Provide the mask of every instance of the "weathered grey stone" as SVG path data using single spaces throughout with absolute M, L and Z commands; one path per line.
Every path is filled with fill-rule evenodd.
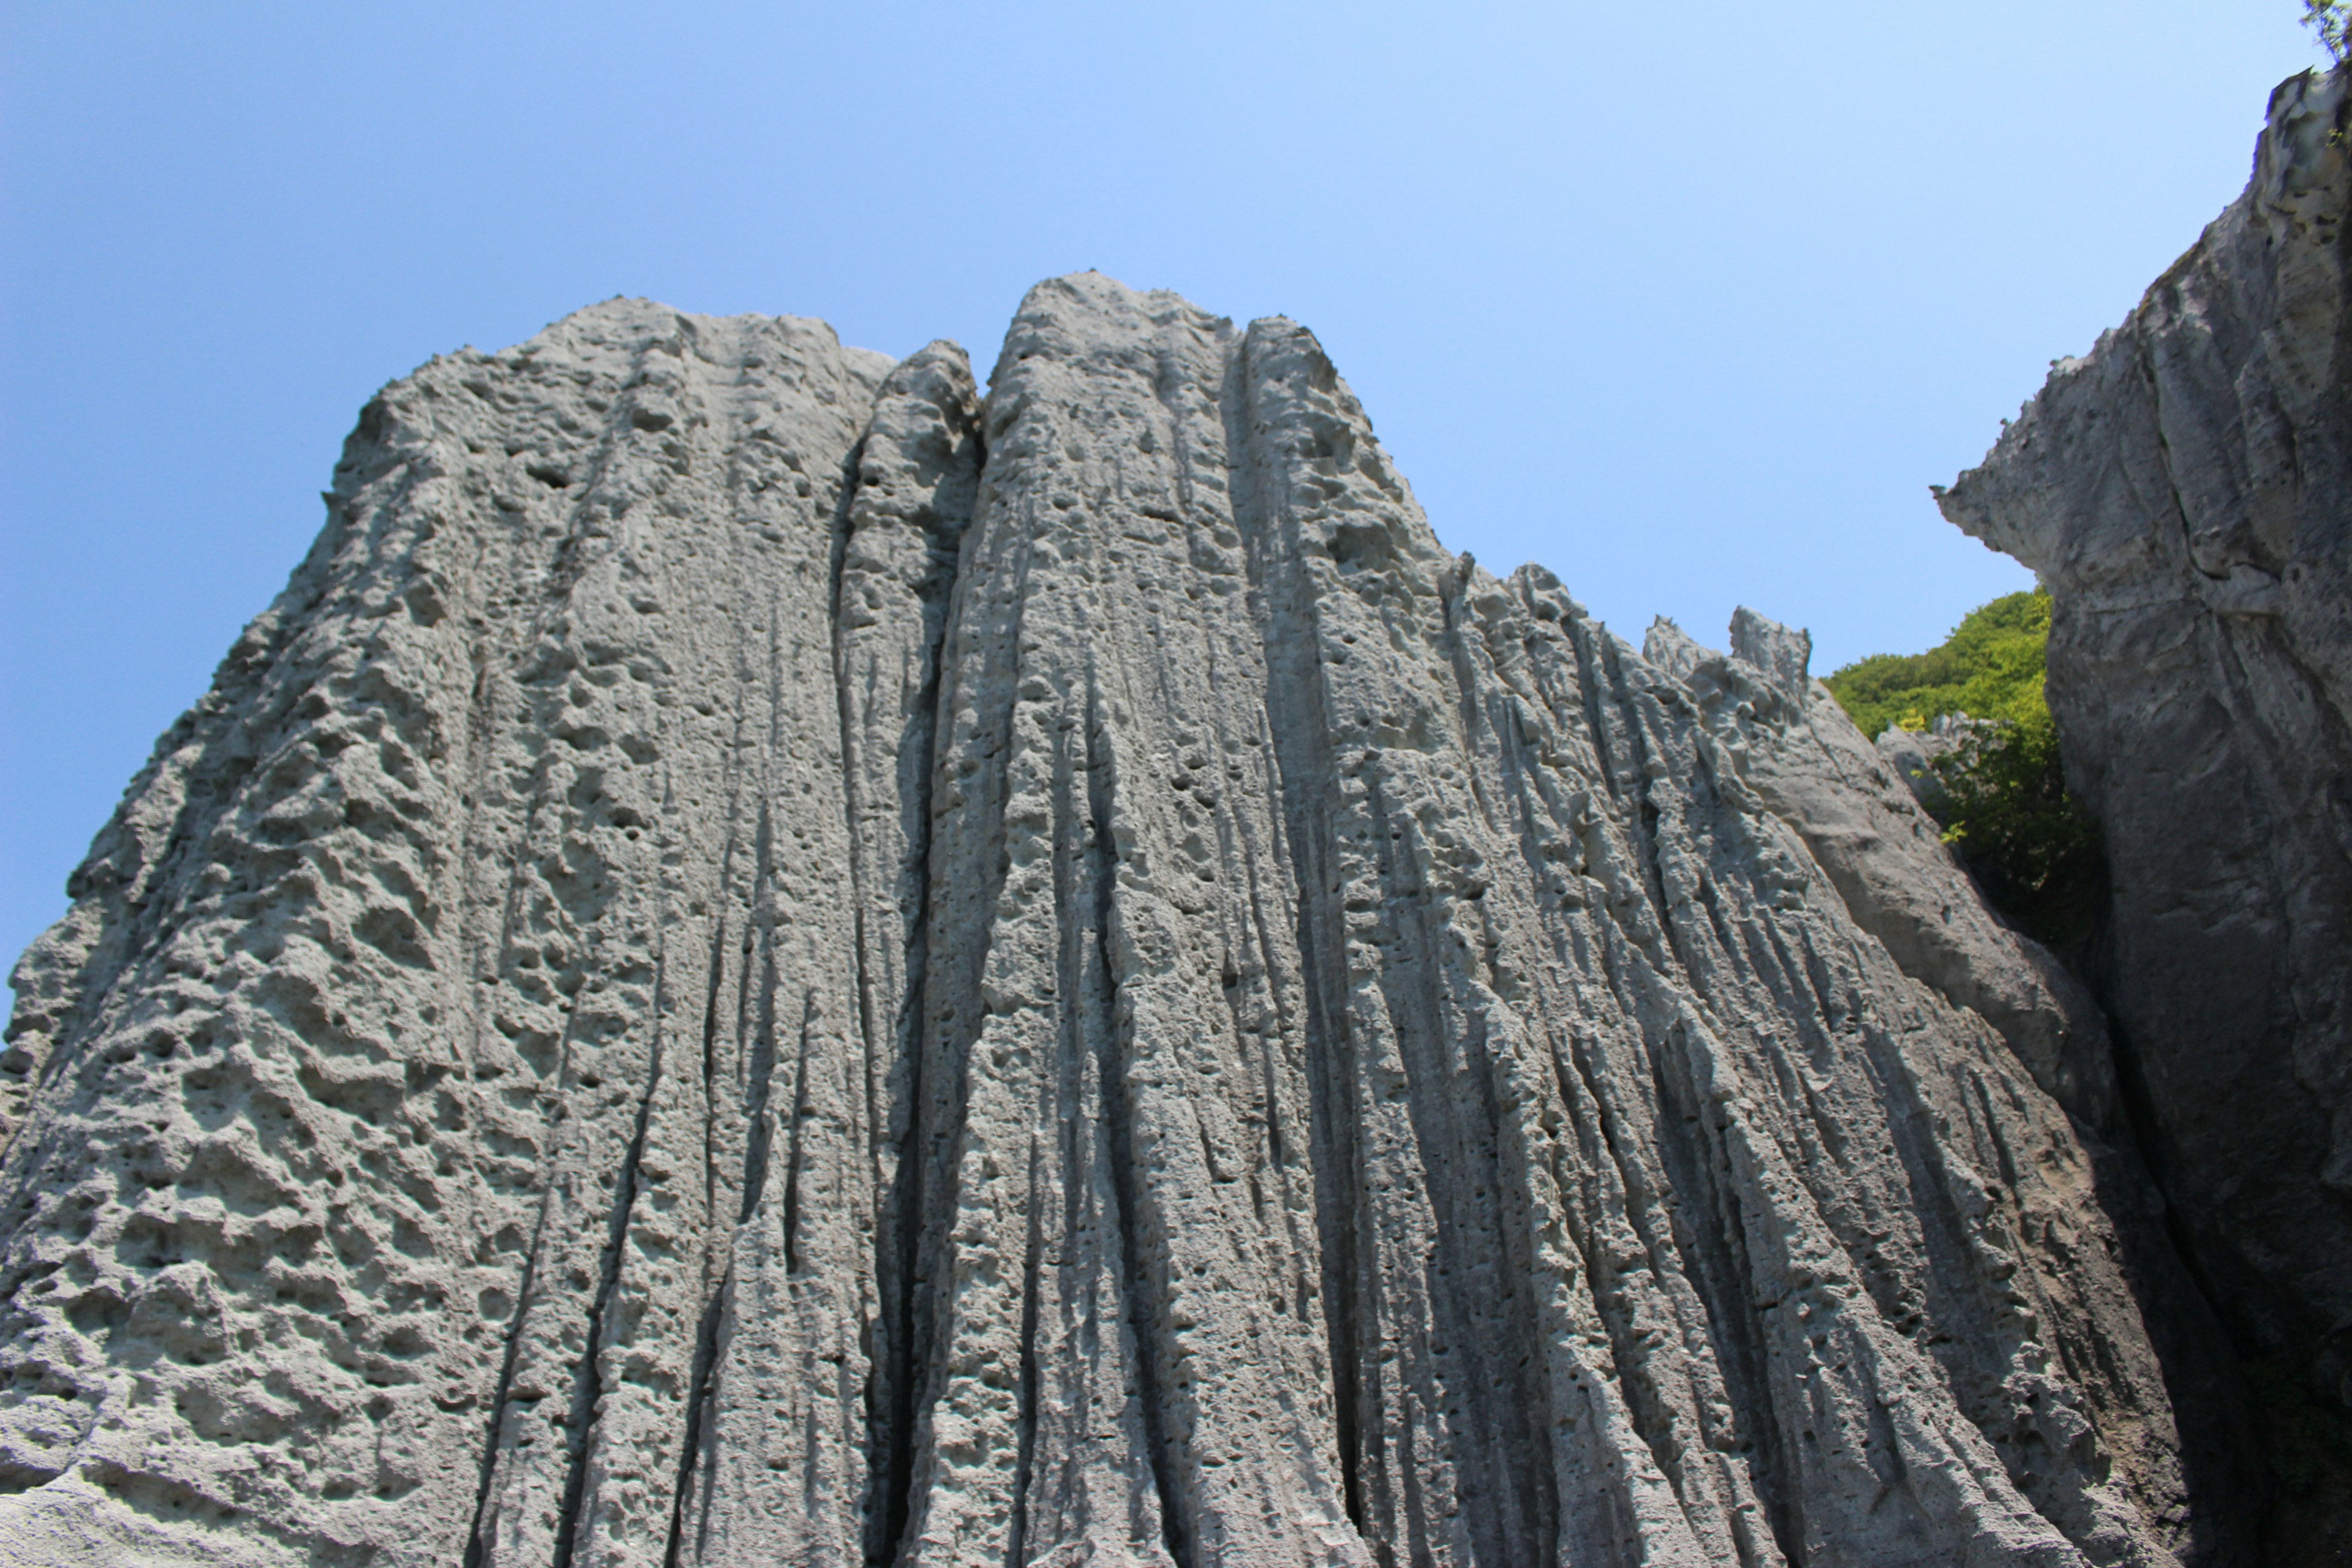
M 1916 731 L 1890 723 L 1873 743 L 1932 818 L 1949 804 L 1949 797 L 1935 770 L 1935 763 L 1958 752 L 1971 734 L 1985 726 L 1985 721 L 1957 714 L 1942 714 L 1934 719 L 1928 728 Z
M 1644 653 L 1693 685 L 1708 714 L 1735 718 L 1724 738 L 1762 804 L 1800 833 L 1857 923 L 1878 940 L 1906 973 L 1995 1025 L 2043 1089 L 2094 1128 L 2113 1131 L 2118 1112 L 2105 1022 L 2086 990 L 2040 944 L 2009 929 L 1984 903 L 1909 786 L 1874 745 L 1865 741 L 1826 688 L 1809 677 L 1810 639 L 1741 607 L 1732 622 L 1733 658 L 1700 649 L 1667 621 L 1652 627 Z
M 698 319 L 629 301 L 582 312 L 517 351 L 439 359 L 372 404 L 347 451 L 318 547 L 141 776 L 75 881 L 75 910 L 26 958 L 12 1040 L 28 1095 L 0 1172 L 0 1563 L 40 1563 L 85 1540 L 113 1562 L 563 1564 L 2168 1564 L 2194 1536 L 2168 1397 L 2071 1103 L 2098 1104 L 2074 1044 L 2095 1025 L 1979 903 L 1894 773 L 1810 680 L 1799 636 L 1743 616 L 1727 658 L 1662 632 L 1644 658 L 1532 567 L 1503 582 L 1443 550 L 1313 337 L 1286 321 L 1232 323 L 1089 274 L 1038 286 L 1013 323 L 983 407 L 959 352 L 938 344 L 895 368 L 806 321 Z
M 2294 77 L 2274 92 L 2248 189 L 2085 358 L 2063 361 L 1984 461 L 1940 496 L 1948 519 L 2035 569 L 2054 598 L 2047 688 L 2071 778 L 2101 819 L 2111 866 L 2112 904 L 2102 984 L 2143 1109 L 2143 1141 L 2211 1300 L 2252 1368 L 2283 1490 L 2268 1546 L 2273 1562 L 2341 1563 L 2352 1534 L 2352 310 L 2347 310 L 2346 252 L 2352 206 L 2346 71 Z

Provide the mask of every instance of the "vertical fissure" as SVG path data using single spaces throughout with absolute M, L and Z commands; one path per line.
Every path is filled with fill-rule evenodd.
M 846 460 L 831 544 L 828 597 L 845 826 L 852 889 L 852 963 L 858 1030 L 866 1058 L 866 1134 L 877 1202 L 874 1267 L 878 1311 L 865 1338 L 869 1362 L 866 1390 L 867 1482 L 863 1552 L 869 1565 L 893 1561 L 905 1520 L 912 1415 L 907 1363 L 910 1310 L 903 1297 L 913 1271 L 913 1226 L 898 1220 L 919 1194 L 918 1163 L 907 1159 L 918 1118 L 921 1064 L 908 1023 L 920 1012 L 923 928 L 928 903 L 928 842 L 915 835 L 928 825 L 928 765 L 919 820 L 909 823 L 903 800 L 900 820 L 908 832 L 914 910 L 904 940 L 907 963 L 902 1012 L 890 1033 L 894 1056 L 908 1065 L 907 1117 L 887 1194 L 879 1191 L 884 1149 L 892 1138 L 891 1121 L 877 1092 L 877 1070 L 881 1028 L 869 956 L 868 894 L 875 868 L 867 864 L 861 745 L 849 625 L 843 613 L 850 542 L 857 528 L 856 503 L 870 426 Z M 924 752 L 931 751 L 938 690 L 938 639 L 927 623 L 921 693 L 910 721 L 924 727 Z
M 1245 341 L 1229 353 L 1221 405 L 1226 427 L 1229 490 L 1236 529 L 1242 535 L 1267 672 L 1264 739 L 1297 886 L 1296 931 L 1304 1001 L 1309 1124 L 1326 1345 L 1330 1363 L 1335 1434 L 1345 1512 L 1357 1531 L 1378 1552 L 1383 1550 L 1370 1519 L 1363 1480 L 1360 1271 L 1358 1238 L 1362 1224 L 1346 1008 L 1328 954 L 1345 952 L 1334 900 L 1328 805 L 1309 798 L 1317 782 L 1333 774 L 1321 711 L 1322 675 L 1314 631 L 1293 604 L 1294 584 L 1275 582 L 1278 565 L 1295 574 L 1296 563 L 1276 557 L 1279 524 L 1266 515 L 1269 504 L 1260 492 Z
M 702 1026 L 701 1064 L 704 1114 L 703 1141 L 705 1186 L 703 1209 L 707 1247 L 709 1235 L 717 1228 L 714 1222 L 717 1205 L 717 1151 L 712 1139 L 717 1091 L 717 1045 L 719 1009 L 724 979 L 727 925 L 723 910 L 715 921 L 709 961 L 709 973 Z M 731 831 L 722 862 L 720 887 L 727 886 L 726 865 L 732 860 L 734 842 Z
M 1718 1143 L 1722 1130 L 1709 1121 L 1707 1102 L 1694 1083 L 1686 1056 L 1649 1042 L 1659 1159 L 1672 1190 L 1683 1197 L 1670 1215 L 1687 1276 L 1706 1304 L 1707 1331 L 1727 1394 L 1731 1427 L 1755 1457 L 1748 1468 L 1773 1540 L 1789 1562 L 1799 1562 L 1801 1536 L 1793 1503 L 1799 1480 L 1773 1415 L 1769 1351 L 1749 1300 L 1755 1268 L 1748 1251 L 1746 1217 L 1736 1186 L 1721 1178 L 1730 1161 Z
M 749 1223 L 764 1192 L 773 1126 L 768 1115 L 775 1058 L 776 1003 L 780 984 L 772 930 L 762 952 L 760 993 L 760 1020 L 750 1050 L 745 1111 L 745 1148 L 742 1183 L 738 1200 L 737 1226 Z
M 1036 1342 L 1039 1322 L 1043 1237 L 1042 1165 L 1040 1140 L 1033 1129 L 1029 1162 L 1027 1231 L 1024 1257 L 1016 1426 L 1016 1457 L 1013 1492 L 1013 1513 L 1006 1560 L 1009 1568 L 1025 1568 L 1029 1524 L 1029 1494 L 1035 1452 L 1039 1373 Z
M 1402 1101 L 1424 1172 L 1451 1172 L 1452 1182 L 1428 1181 L 1423 1197 L 1434 1227 L 1424 1293 L 1430 1328 L 1449 1348 L 1433 1352 L 1433 1378 L 1465 1416 L 1446 1446 L 1463 1500 L 1462 1523 L 1479 1563 L 1515 1561 L 1555 1536 L 1559 1500 L 1539 1412 L 1545 1407 L 1536 1308 L 1527 1288 L 1535 1269 L 1531 1253 L 1515 1246 L 1515 1214 L 1501 1152 L 1502 1121 L 1485 1016 L 1475 1011 L 1448 1017 L 1446 994 L 1418 969 L 1382 964 L 1379 980 L 1402 1075 Z M 1403 951 L 1426 954 L 1443 950 L 1424 870 L 1434 858 L 1414 816 L 1392 799 L 1380 769 L 1363 769 L 1372 854 L 1381 888 L 1391 890 L 1389 920 Z M 1459 1283 L 1476 1278 L 1476 1259 L 1462 1248 L 1485 1219 L 1504 1256 L 1501 1289 L 1466 1293 Z M 1409 1510 L 1416 1530 L 1427 1520 L 1420 1494 L 1408 1490 Z M 1417 1487 L 1417 1467 L 1403 1461 L 1399 1467 L 1408 1489 Z
M 853 978 L 860 1037 L 866 1054 L 868 1128 L 876 1128 L 872 1067 L 877 1046 L 872 977 L 866 961 L 868 935 L 865 896 L 871 874 L 860 826 L 864 818 L 865 799 L 859 774 L 860 752 L 842 602 L 850 540 L 856 527 L 856 503 L 869 433 L 854 446 L 847 458 L 830 541 L 828 604 L 846 846 L 853 895 L 851 900 Z
M 1706 971 L 1690 966 L 1665 894 L 1661 812 L 1654 798 L 1653 748 L 1640 707 L 1645 694 L 1628 688 L 1617 643 L 1604 632 L 1595 636 L 1588 631 L 1578 641 L 1580 672 L 1585 681 L 1588 718 L 1610 795 L 1622 806 L 1622 826 L 1657 929 L 1656 952 L 1646 952 L 1654 962 L 1664 962 L 1677 972 L 1696 976 Z M 1611 759 L 1607 719 L 1612 709 L 1620 724 L 1618 757 Z M 1649 945 L 1638 928 L 1626 928 L 1635 950 L 1646 952 Z
M 480 1462 L 476 1502 L 463 1557 L 463 1568 L 480 1568 L 487 1549 L 482 1537 L 500 1450 L 499 1437 L 520 1358 L 524 1326 L 533 1297 L 541 1248 L 544 1242 L 549 1205 L 542 1200 L 533 1229 L 531 1242 L 519 1282 L 515 1308 L 506 1333 L 499 1373 L 489 1407 L 487 1439 Z
M 665 1568 L 677 1568 L 685 1513 L 700 1457 L 727 1285 L 732 1275 L 731 1258 L 706 1302 L 698 1321 L 685 1405 L 686 1418 L 664 1554 Z M 729 1232 L 722 1232 L 716 1216 L 716 1156 L 710 1135 L 716 1100 L 716 1042 L 727 933 L 724 911 L 716 920 L 704 1018 L 702 1062 L 705 1117 L 705 1251 Z M 725 889 L 736 843 L 731 831 L 722 858 L 720 887 Z
M 692 1380 L 677 1475 L 673 1491 L 664 1560 L 665 1568 L 678 1568 L 683 1546 L 683 1531 L 689 1502 L 709 1487 L 716 1431 L 710 1425 L 710 1406 L 718 1394 L 714 1383 L 726 1302 L 734 1279 L 731 1261 L 707 1305 L 698 1324 Z M 701 1498 L 707 1511 L 708 1498 Z
M 910 1208 L 901 1212 L 905 1339 L 893 1353 L 900 1362 L 892 1485 L 891 1552 L 896 1556 L 914 1514 L 915 1432 L 920 1403 L 931 1382 L 939 1303 L 927 1266 L 943 1281 L 952 1279 L 949 1248 L 956 1175 L 946 1156 L 960 1146 L 970 1106 L 963 1091 L 950 1097 L 924 1081 L 924 1052 L 936 1047 L 940 1070 L 950 1085 L 968 1091 L 968 1059 L 986 1009 L 976 993 L 988 962 L 994 931 L 986 914 L 953 954 L 971 990 L 955 999 L 963 1013 L 936 1041 L 923 1042 L 917 1032 L 929 1027 L 933 978 L 927 966 L 908 1021 L 914 1070 L 908 1134 L 898 1170 L 911 1180 Z M 965 802 L 961 831 L 966 844 L 1003 845 L 1007 763 L 1015 743 L 1016 705 L 1008 700 L 995 715 L 996 730 L 980 747 L 982 756 L 995 760 L 994 774 L 974 773 L 978 799 Z M 1009 692 L 1019 667 L 1027 578 L 1035 538 L 1024 530 L 1005 571 L 1013 582 L 1008 616 L 990 628 L 980 657 L 979 684 Z M 991 852 L 978 869 L 983 888 L 972 905 L 984 912 L 996 910 L 1009 866 L 1001 854 Z M 962 613 L 965 587 L 960 552 L 940 647 Z M 939 708 L 947 700 L 944 670 L 931 708 L 934 774 L 942 741 Z M 927 1124 L 922 1116 L 927 1103 L 940 1107 L 938 1121 Z M 926 899 L 938 879 L 926 870 Z
M 1122 1026 L 1114 929 L 1114 899 L 1119 860 L 1112 827 L 1111 763 L 1107 752 L 1108 721 L 1098 693 L 1088 680 L 1086 843 L 1099 1009 L 1095 1030 L 1108 1163 L 1118 1214 L 1122 1281 L 1136 1359 L 1137 1398 L 1148 1464 L 1158 1498 L 1163 1544 L 1177 1568 L 1191 1568 L 1189 1520 L 1182 1515 L 1167 1429 L 1157 1327 L 1159 1298 L 1143 1251 L 1141 1203 L 1136 1173 L 1131 1038 Z
M 581 1367 L 575 1380 L 567 1441 L 567 1474 L 553 1546 L 552 1568 L 571 1568 L 585 1486 L 588 1456 L 603 1388 L 600 1359 L 607 1311 L 618 1283 L 653 1103 L 662 1079 L 665 1037 L 661 1028 L 667 965 L 657 961 L 651 1016 L 656 1020 L 646 1087 L 636 1108 L 632 1133 L 618 1176 L 597 1288 L 590 1308 Z
M 799 1274 L 800 1174 L 803 1156 L 802 1131 L 808 1111 L 808 1077 L 811 1037 L 815 1003 L 814 993 L 805 996 L 795 1064 L 795 1079 L 786 1138 L 786 1165 L 781 1219 L 786 1277 Z
M 922 618 L 918 690 L 900 735 L 896 767 L 906 860 L 896 871 L 903 925 L 901 989 L 888 1029 L 889 1067 L 877 1073 L 875 1063 L 885 1028 L 867 959 L 870 931 L 864 891 L 879 868 L 867 865 L 860 827 L 866 802 L 851 759 L 857 729 L 848 638 L 841 606 L 854 506 L 842 513 L 835 547 L 831 606 L 854 886 L 856 957 L 860 1032 L 867 1052 L 867 1124 L 877 1190 L 873 1260 L 877 1311 L 866 1339 L 869 1364 L 866 1398 L 867 1473 L 864 1558 L 876 1568 L 897 1560 L 912 1510 L 914 1442 L 923 1362 L 916 1300 L 928 1196 L 922 1152 L 923 1028 L 929 1005 L 932 784 L 939 761 L 945 651 L 962 587 L 963 538 L 977 510 L 977 485 L 986 464 L 983 434 L 976 419 L 967 428 L 979 450 L 969 509 L 959 518 L 934 513 L 925 531 L 929 573 L 917 591 Z M 901 1101 L 886 1107 L 876 1089 L 877 1082 L 898 1085 Z M 888 1192 L 879 1192 L 884 1149 L 891 1152 Z M 950 424 L 963 415 L 950 408 Z
M 1085 1114 L 1084 1080 L 1087 922 L 1081 918 L 1079 875 L 1087 863 L 1087 826 L 1074 801 L 1071 730 L 1059 729 L 1052 783 L 1054 927 L 1056 938 L 1055 993 L 1063 1005 L 1056 1008 L 1055 1054 L 1051 1073 L 1039 1075 L 1036 1126 L 1053 1126 L 1063 1232 L 1090 1206 L 1083 1191 L 1094 1162 L 1088 1157 L 1097 1130 Z M 1042 1303 L 1043 1207 L 1041 1143 L 1034 1131 L 1029 1177 L 1029 1229 L 1024 1269 L 1018 1439 L 1013 1499 L 1013 1519 L 1006 1559 L 1009 1568 L 1024 1568 L 1032 1526 L 1030 1488 L 1034 1472 L 1039 1373 L 1034 1348 Z
M 914 1281 L 919 1267 L 924 1188 L 919 1153 L 920 1096 L 924 1088 L 920 1050 L 916 1047 L 925 1000 L 922 931 L 927 923 L 929 895 L 928 866 L 919 868 L 919 899 L 915 939 L 908 943 L 907 1020 L 898 1032 L 908 1058 L 907 1126 L 899 1142 L 892 1193 L 887 1200 L 877 1243 L 877 1331 L 882 1336 L 868 1384 L 869 1496 L 866 1555 L 869 1566 L 895 1562 L 910 1511 L 919 1362 L 915 1351 Z
M 463 1568 L 479 1568 L 488 1551 L 483 1533 L 488 1522 L 499 1452 L 499 1438 L 519 1364 L 529 1316 L 535 1302 L 539 1267 L 547 1240 L 548 1226 L 556 1199 L 556 1187 L 551 1180 L 542 1187 L 530 1245 L 518 1284 L 515 1306 L 509 1324 L 499 1381 L 489 1409 L 488 1442 L 482 1458 L 475 1513 L 463 1561 Z M 558 1083 L 570 1066 L 574 1017 L 566 1016 L 556 1070 Z M 502 942 L 511 942 L 517 892 L 510 879 Z
M 1653 1349 L 1641 1304 L 1619 1279 L 1628 1268 L 1607 1254 L 1594 1233 L 1576 1237 L 1594 1309 L 1609 1341 L 1616 1380 L 1636 1435 L 1679 1500 L 1687 1508 L 1689 1483 L 1674 1440 L 1674 1412 L 1661 1394 L 1649 1353 Z M 1591 1041 L 1580 1037 L 1562 1041 L 1559 1056 L 1574 1074 L 1591 1113 L 1601 1153 L 1616 1172 L 1618 1187 L 1628 1201 L 1623 1221 L 1643 1250 L 1630 1269 L 1647 1272 L 1653 1281 L 1672 1279 L 1673 1259 L 1661 1258 L 1653 1235 L 1633 1206 L 1646 1184 L 1636 1159 L 1630 1154 L 1619 1115 L 1591 1059 Z

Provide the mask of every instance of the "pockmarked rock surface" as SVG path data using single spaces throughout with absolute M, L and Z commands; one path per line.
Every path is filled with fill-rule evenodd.
M 1909 731 L 1891 722 L 1874 741 L 1880 752 L 1909 785 L 1916 801 L 1933 816 L 1948 808 L 1951 801 L 1936 771 L 1937 763 L 1958 756 L 1971 734 L 1993 730 L 1986 722 L 1958 714 L 1939 714 L 1927 730 Z
M 1443 549 L 1313 337 L 1284 320 L 1233 323 L 1091 274 L 1040 284 L 1014 320 L 985 401 L 952 345 L 893 364 L 797 319 L 705 319 L 616 300 L 506 353 L 440 358 L 371 403 L 346 449 L 319 543 L 139 776 L 73 882 L 74 909 L 20 964 L 0 1210 L 0 1562 L 380 1565 L 1265 1564 L 2170 1564 L 2201 1550 L 2175 1419 L 2095 1139 L 2110 1096 L 2096 1016 L 1978 903 L 1897 775 L 1809 677 L 1802 637 L 1744 615 L 1724 655 L 1661 626 L 1637 653 L 1533 567 L 1503 581 Z
M 2277 1478 L 2273 1561 L 2352 1562 L 2352 405 L 2350 77 L 2341 69 L 2292 78 L 2273 94 L 2249 187 L 2087 356 L 2063 361 L 1981 465 L 1940 495 L 1950 521 L 2035 569 L 2054 598 L 2046 687 L 2070 774 L 2104 826 L 2113 889 L 2102 984 L 2140 1108 L 2141 1140 L 2205 1289 L 2243 1358 Z

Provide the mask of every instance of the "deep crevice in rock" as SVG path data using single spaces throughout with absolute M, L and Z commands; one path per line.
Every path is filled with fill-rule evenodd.
M 1252 343 L 1247 338 L 1231 349 L 1222 400 L 1234 520 L 1241 531 L 1265 664 L 1265 740 L 1279 807 L 1276 820 L 1290 859 L 1287 891 L 1295 898 L 1295 932 L 1301 969 L 1309 1111 L 1308 1144 L 1315 1187 L 1325 1351 L 1329 1365 L 1342 1496 L 1348 1519 L 1377 1552 L 1385 1552 L 1388 1531 L 1369 1508 L 1364 1484 L 1360 1235 L 1364 1223 L 1360 1197 L 1351 1045 L 1347 1031 L 1339 931 L 1328 805 L 1310 794 L 1333 774 L 1323 718 L 1320 665 L 1311 622 L 1295 605 L 1297 568 L 1280 505 L 1262 494 L 1254 406 L 1246 390 Z
M 601 1359 L 610 1303 L 619 1280 L 637 1194 L 638 1179 L 654 1100 L 661 1086 L 665 1039 L 661 1026 L 663 971 L 657 963 L 652 1017 L 654 1021 L 646 1086 L 637 1102 L 631 1138 L 615 1182 L 610 1222 L 595 1294 L 588 1313 L 583 1342 L 586 1348 L 578 1364 L 566 1432 L 567 1468 L 553 1540 L 552 1568 L 570 1568 L 576 1546 L 589 1458 L 593 1444 L 603 1385 Z
M 1097 752 L 1107 731 L 1100 696 L 1090 686 L 1087 695 L 1086 816 L 1083 826 L 1086 878 L 1081 900 L 1091 905 L 1092 985 L 1099 1013 L 1083 1027 L 1096 1038 L 1097 1068 L 1103 1102 L 1107 1154 L 1118 1214 L 1121 1291 L 1135 1348 L 1137 1398 L 1150 1473 L 1158 1496 L 1162 1542 L 1177 1568 L 1193 1568 L 1189 1549 L 1192 1524 L 1177 1473 L 1180 1461 L 1167 1434 L 1166 1405 L 1171 1397 L 1160 1365 L 1160 1325 L 1165 1282 L 1153 1278 L 1144 1252 L 1144 1220 L 1134 1131 L 1133 1042 L 1122 1015 L 1116 929 L 1119 857 L 1111 828 L 1113 756 Z

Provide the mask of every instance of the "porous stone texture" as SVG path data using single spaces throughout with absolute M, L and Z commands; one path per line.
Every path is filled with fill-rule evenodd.
M 1985 904 L 1885 742 L 1865 741 L 1825 687 L 1809 679 L 1810 639 L 1742 608 L 1734 616 L 1730 658 L 1698 648 L 1669 623 L 1660 622 L 1644 640 L 1647 656 L 1703 690 L 1724 688 L 1716 706 L 1741 721 L 1725 742 L 1743 751 L 1747 777 L 1769 810 L 1797 829 L 1856 922 L 1882 943 L 1906 972 L 1996 1026 L 2043 1089 L 2091 1127 L 2110 1131 L 2116 1122 L 2116 1089 L 2104 1019 L 2086 990 L 2040 944 L 2010 930 Z
M 73 883 L 74 910 L 23 962 L 9 1065 L 26 1089 L 0 1174 L 0 1563 L 445 1564 L 1687 1565 L 2168 1564 L 2200 1549 L 2169 1402 L 2095 1147 L 2097 1022 L 1979 902 L 1897 777 L 1807 674 L 1802 637 L 1744 615 L 1724 656 L 1663 628 L 1637 654 L 1535 567 L 1501 581 L 1442 548 L 1314 338 L 1281 319 L 1246 328 L 1091 274 L 1039 285 L 1014 320 L 985 403 L 950 345 L 892 364 L 800 320 L 709 320 L 616 300 L 506 353 L 441 358 L 373 402 L 345 452 L 319 545 L 139 778 Z
M 2035 569 L 2054 598 L 2046 687 L 2071 779 L 2102 822 L 2113 898 L 2100 976 L 2139 1114 L 2141 1139 L 2206 1292 L 2247 1365 L 2277 1489 L 2265 1548 L 2271 1562 L 2352 1563 L 2352 363 L 2346 245 L 2352 242 L 2347 71 L 2294 77 L 2274 92 L 2248 188 L 2087 356 L 2063 361 L 1981 465 L 1940 494 L 1948 519 Z
M 1937 763 L 1958 753 L 1972 732 L 1995 728 L 1962 714 L 1938 715 L 1926 730 L 1911 731 L 1892 723 L 1874 740 L 1880 753 L 1904 780 L 1921 806 L 1934 817 L 1950 802 L 1935 769 Z

